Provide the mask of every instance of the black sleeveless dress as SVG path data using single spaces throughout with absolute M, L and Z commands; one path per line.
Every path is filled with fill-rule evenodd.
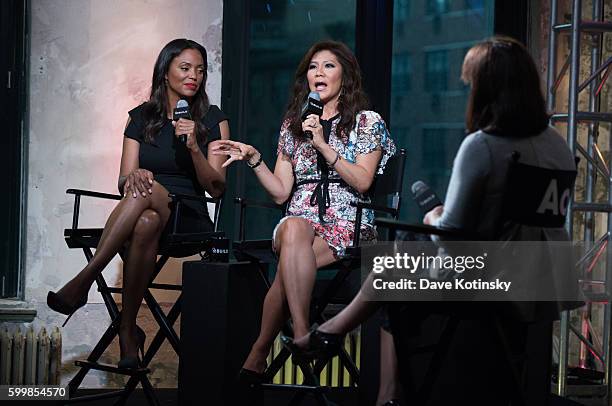
M 152 142 L 145 142 L 144 137 L 143 104 L 128 112 L 131 119 L 123 135 L 140 142 L 139 159 L 139 167 L 151 171 L 155 180 L 165 187 L 170 193 L 177 193 L 195 195 L 204 195 L 204 190 L 198 181 L 189 150 L 175 137 L 171 119 L 167 119 L 160 132 Z M 214 228 L 206 206 L 194 201 L 186 201 L 182 205 L 178 231 L 185 233 L 210 231 Z M 221 137 L 219 123 L 228 118 L 216 105 L 211 105 L 208 111 L 200 120 L 208 130 L 205 141 L 198 141 L 201 150 L 206 156 L 209 143 Z

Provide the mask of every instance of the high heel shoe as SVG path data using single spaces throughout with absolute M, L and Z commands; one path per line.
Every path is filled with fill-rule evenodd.
M 331 358 L 339 353 L 344 343 L 344 335 L 331 333 L 326 333 L 319 330 L 313 330 L 309 335 L 309 339 L 307 347 L 305 348 L 298 347 L 291 338 L 281 335 L 281 342 L 292 354 L 294 358 L 307 361 L 315 359 L 327 359 Z
M 146 334 L 144 332 L 140 327 L 136 326 L 137 338 L 138 341 L 137 354 L 136 356 L 122 357 L 118 363 L 117 366 L 122 369 L 137 369 L 141 368 L 143 363 L 144 357 L 144 346 L 146 338 Z
M 68 316 L 64 322 L 62 326 L 63 328 L 69 320 L 76 311 L 87 303 L 87 295 L 86 295 L 74 305 L 69 304 L 56 293 L 52 291 L 49 291 L 47 297 L 47 303 L 48 307 L 55 311 Z

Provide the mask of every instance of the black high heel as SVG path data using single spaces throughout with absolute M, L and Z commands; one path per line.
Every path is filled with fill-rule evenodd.
M 137 354 L 136 356 L 124 357 L 121 358 L 117 365 L 120 369 L 137 369 L 141 368 L 143 363 L 144 357 L 144 346 L 146 338 L 146 334 L 144 332 L 140 327 L 136 326 L 137 338 L 138 341 Z
M 308 347 L 304 348 L 298 347 L 291 338 L 281 335 L 281 342 L 292 354 L 296 359 L 308 361 L 315 359 L 329 359 L 339 354 L 343 346 L 344 340 L 344 335 L 338 334 L 321 332 L 320 330 L 314 330 L 309 335 Z
M 87 302 L 87 294 L 80 300 L 76 304 L 72 305 L 69 304 L 56 293 L 52 291 L 49 291 L 47 297 L 47 303 L 48 307 L 55 311 L 68 316 L 61 327 L 64 327 L 75 312 L 80 308 L 84 306 Z

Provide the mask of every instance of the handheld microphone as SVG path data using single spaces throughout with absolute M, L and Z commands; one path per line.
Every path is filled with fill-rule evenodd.
M 313 91 L 309 93 L 308 98 L 302 108 L 302 112 L 301 117 L 302 122 L 306 119 L 308 115 L 312 114 L 316 114 L 320 117 L 323 112 L 323 104 L 318 93 Z M 307 138 L 312 139 L 313 135 L 311 131 L 308 130 L 304 131 L 304 136 Z
M 423 214 L 427 213 L 435 207 L 443 204 L 442 203 L 433 190 L 422 181 L 417 181 L 412 185 L 411 190 L 413 194 L 413 198 Z
M 173 121 L 177 121 L 181 118 L 191 119 L 188 102 L 184 99 L 180 99 L 177 103 L 176 107 L 173 112 Z M 187 134 L 179 134 L 179 140 L 182 144 L 186 144 L 187 138 Z

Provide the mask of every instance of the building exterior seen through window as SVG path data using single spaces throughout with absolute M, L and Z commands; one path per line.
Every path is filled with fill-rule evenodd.
M 408 152 L 407 169 L 405 176 L 403 218 L 410 221 L 420 221 L 422 217 L 415 205 L 411 203 L 410 186 L 417 180 L 422 180 L 431 186 L 442 199 L 445 194 L 452 166 L 452 161 L 461 142 L 465 136 L 464 114 L 469 89 L 460 80 L 461 65 L 467 50 L 475 43 L 493 34 L 494 0 L 394 0 L 393 54 L 392 61 L 390 131 L 398 146 L 406 148 Z

